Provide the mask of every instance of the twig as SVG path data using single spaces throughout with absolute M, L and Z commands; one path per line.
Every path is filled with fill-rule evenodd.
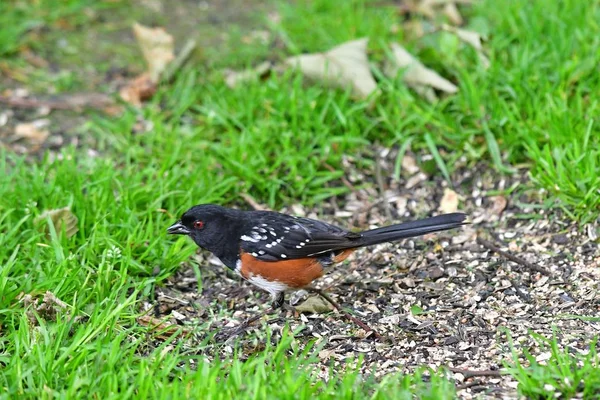
M 483 383 L 479 380 L 474 380 L 470 382 L 469 382 L 456 386 L 456 390 L 458 391 L 474 387 L 479 386 Z
M 49 99 L 12 97 L 4 96 L 0 96 L 0 103 L 6 104 L 10 107 L 19 108 L 48 108 L 58 110 L 79 110 L 85 108 L 98 108 L 100 109 L 115 105 L 114 101 L 107 95 L 100 93 L 76 93 L 72 94 L 60 96 Z
M 368 332 L 372 332 L 375 337 L 380 340 L 384 338 L 376 331 L 365 323 L 359 319 L 353 316 L 344 310 L 327 294 L 321 290 L 313 287 L 307 287 L 306 290 L 316 293 L 319 295 L 332 305 L 336 310 L 344 315 L 344 317 L 353 322 L 359 326 L 363 329 Z
M 489 250 L 490 250 L 511 261 L 521 265 L 533 271 L 535 271 L 547 276 L 551 276 L 550 272 L 521 258 L 504 251 L 494 244 L 480 237 L 477 237 L 477 243 Z
M 463 375 L 466 379 L 474 377 L 480 377 L 489 376 L 498 377 L 502 376 L 502 372 L 498 370 L 482 370 L 480 371 L 463 369 L 452 367 L 447 367 L 451 372 L 455 373 L 459 373 Z
M 269 208 L 262 205 L 256 201 L 253 197 L 246 193 L 240 193 L 240 197 L 242 197 L 254 210 L 263 211 L 265 210 L 269 210 Z

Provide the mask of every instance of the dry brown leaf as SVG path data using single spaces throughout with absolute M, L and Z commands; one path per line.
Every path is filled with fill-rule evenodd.
M 446 188 L 440 203 L 438 210 L 443 213 L 452 213 L 458 211 L 459 198 L 456 192 L 455 193 L 452 189 Z
M 265 76 L 270 72 L 271 68 L 271 63 L 267 61 L 260 64 L 254 68 L 241 71 L 236 71 L 228 69 L 224 70 L 225 76 L 225 83 L 231 88 L 235 88 L 238 84 L 243 83 L 254 80 L 257 80 Z
M 371 73 L 369 64 L 366 52 L 367 48 L 368 39 L 364 38 L 344 43 L 324 53 L 309 54 L 292 57 L 288 59 L 284 62 L 289 66 L 297 68 L 305 75 L 310 78 L 335 87 L 345 88 L 351 85 L 354 95 L 360 98 L 366 98 L 377 90 L 377 85 Z
M 313 296 L 308 298 L 303 302 L 295 307 L 296 310 L 301 313 L 313 313 L 317 314 L 331 311 L 333 309 L 332 305 L 325 300 L 320 296 Z
M 408 2 L 410 5 L 410 9 L 414 12 L 418 13 L 430 19 L 434 18 L 436 13 L 435 8 L 436 5 L 434 0 L 412 0 Z
M 477 52 L 479 58 L 482 64 L 486 69 L 490 67 L 490 62 L 483 52 L 482 39 L 481 35 L 475 31 L 471 31 L 450 26 L 446 24 L 442 24 L 442 29 L 448 32 L 455 34 L 458 38 L 460 40 L 474 48 Z
M 27 307 L 26 314 L 31 324 L 36 325 L 38 324 L 37 316 L 46 321 L 56 321 L 57 314 L 68 309 L 68 304 L 59 299 L 55 294 L 49 291 L 45 292 L 41 305 L 38 298 L 34 298 L 32 294 L 20 294 L 18 298 L 23 304 L 26 309 Z
M 143 326 L 148 327 L 149 331 L 156 337 L 163 340 L 167 340 L 175 335 L 180 338 L 185 336 L 190 333 L 188 330 L 178 325 L 170 323 L 148 315 L 145 315 L 137 318 L 138 323 Z
M 50 133 L 47 128 L 50 124 L 50 120 L 46 119 L 41 119 L 34 121 L 26 123 L 16 124 L 13 138 L 16 140 L 24 139 L 34 147 L 38 147 L 45 142 L 48 137 Z
M 448 2 L 444 7 L 444 13 L 445 15 L 452 24 L 459 26 L 463 24 L 463 19 L 455 3 L 453 2 Z
M 150 28 L 134 22 L 133 30 L 148 66 L 148 71 L 152 82 L 157 83 L 161 75 L 171 61 L 175 59 L 174 50 L 174 40 L 172 36 L 166 32 L 164 28 Z
M 442 77 L 436 72 L 426 67 L 401 46 L 395 43 L 392 43 L 393 60 L 388 62 L 384 71 L 387 76 L 391 78 L 395 78 L 401 69 L 405 69 L 403 76 L 403 81 L 410 87 L 418 93 L 431 101 L 437 99 L 432 89 L 436 89 L 440 91 L 452 94 L 458 92 L 458 87 L 449 81 Z
M 119 91 L 119 95 L 124 101 L 137 107 L 141 106 L 142 101 L 150 99 L 156 91 L 157 87 L 156 83 L 150 77 L 149 73 L 145 73 L 140 75 L 129 83 Z
M 504 211 L 507 206 L 507 199 L 504 197 L 499 195 L 497 196 L 493 196 L 488 199 L 491 201 L 492 206 L 490 209 L 491 213 L 496 214 L 494 215 L 499 215 Z
M 454 27 L 446 24 L 442 24 L 442 29 L 446 31 L 454 34 L 462 41 L 468 44 L 478 51 L 483 51 L 482 43 L 482 39 L 480 34 L 476 32 Z
M 64 228 L 67 237 L 70 238 L 78 232 L 78 219 L 71 211 L 69 207 L 64 207 L 64 208 L 45 211 L 33 220 L 35 225 L 45 222 L 49 216 L 57 234 L 60 234 Z M 49 229 L 47 225 L 43 225 L 43 232 L 49 235 Z

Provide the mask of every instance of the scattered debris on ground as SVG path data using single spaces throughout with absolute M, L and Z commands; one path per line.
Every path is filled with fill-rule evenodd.
M 265 323 L 274 332 L 272 340 L 276 341 L 285 323 L 289 323 L 301 347 L 314 339 L 325 345 L 320 352 L 322 379 L 328 379 L 330 363 L 341 369 L 347 360 L 360 354 L 364 357 L 363 371 L 370 374 L 376 364 L 377 376 L 424 366 L 450 368 L 463 398 L 479 395 L 502 397 L 516 393 L 516 380 L 500 373 L 504 361 L 510 361 L 509 333 L 517 349 L 526 349 L 540 361 L 546 356 L 529 332 L 535 332 L 551 338 L 554 333 L 561 344 L 574 352 L 585 353 L 592 337 L 600 334 L 600 323 L 577 318 L 599 314 L 600 254 L 597 243 L 556 211 L 550 212 L 540 207 L 540 193 L 529 189 L 526 170 L 510 178 L 501 178 L 485 165 L 474 168 L 463 166 L 453 175 L 454 191 L 460 201 L 457 210 L 467 212 L 472 223 L 460 230 L 428 235 L 422 238 L 360 250 L 345 263 L 334 267 L 318 283 L 337 303 L 354 314 L 385 338 L 381 341 L 335 312 L 288 314 L 285 319 L 274 316 L 250 327 L 244 335 L 202 350 L 209 357 L 230 357 L 234 340 L 238 340 L 242 349 L 266 340 Z M 198 264 L 202 275 L 202 292 L 197 292 L 198 279 L 190 265 L 183 265 L 166 285 L 156 289 L 156 303 L 146 302 L 146 309 L 155 308 L 158 317 L 168 317 L 173 323 L 197 330 L 199 337 L 205 338 L 207 325 L 214 331 L 235 326 L 269 306 L 269 295 L 238 279 L 209 254 L 200 251 L 191 262 Z M 384 198 L 372 185 L 325 205 L 321 210 L 306 210 L 299 204 L 282 211 L 324 219 L 350 228 L 365 229 L 434 214 L 449 196 L 451 190 L 442 179 L 429 177 L 417 167 L 413 155 L 407 153 L 399 182 L 391 178 L 396 156 L 395 150 L 379 149 L 380 170 L 386 178 Z M 376 172 L 354 169 L 353 158 L 346 159 L 346 177 L 354 187 L 376 179 Z M 286 298 L 306 312 L 312 305 L 303 301 L 310 295 L 303 291 L 289 294 Z M 500 193 L 514 187 L 513 195 Z M 393 221 L 386 216 L 390 211 Z

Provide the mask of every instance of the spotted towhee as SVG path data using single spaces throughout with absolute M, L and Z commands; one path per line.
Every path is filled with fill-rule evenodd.
M 180 220 L 168 228 L 168 233 L 186 235 L 190 236 L 197 245 L 213 253 L 229 268 L 251 283 L 269 292 L 273 298 L 273 309 L 283 306 L 285 291 L 303 288 L 323 275 L 324 268 L 344 260 L 357 248 L 389 242 L 459 227 L 465 223 L 466 215 L 461 213 L 452 213 L 400 224 L 355 233 L 321 221 L 293 216 L 270 211 L 243 211 L 210 204 L 196 205 L 184 213 Z

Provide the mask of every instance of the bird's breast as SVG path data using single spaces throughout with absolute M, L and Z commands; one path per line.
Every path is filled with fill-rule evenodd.
M 262 261 L 247 253 L 241 253 L 240 262 L 237 269 L 239 274 L 245 279 L 254 284 L 272 293 L 290 289 L 297 289 L 302 288 L 308 285 L 313 281 L 323 275 L 323 268 L 318 260 L 314 258 L 305 258 L 277 261 Z

